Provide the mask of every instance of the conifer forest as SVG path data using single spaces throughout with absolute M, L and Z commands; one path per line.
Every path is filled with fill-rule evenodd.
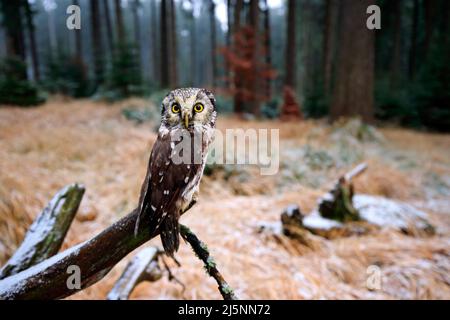
M 450 1 L 439 0 L 0 0 L 0 300 L 28 299 L 107 300 L 366 300 L 450 300 Z M 178 314 L 198 312 L 187 305 Z M 194 138 L 200 133 L 200 145 Z

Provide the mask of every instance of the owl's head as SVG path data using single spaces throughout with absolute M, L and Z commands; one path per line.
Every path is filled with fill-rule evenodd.
M 176 89 L 167 94 L 162 103 L 162 125 L 163 125 L 169 128 L 179 127 L 186 128 L 191 128 L 199 126 L 207 126 L 214 127 L 216 118 L 216 101 L 213 94 L 209 91 L 205 89 L 193 88 L 179 88 L 181 89 Z

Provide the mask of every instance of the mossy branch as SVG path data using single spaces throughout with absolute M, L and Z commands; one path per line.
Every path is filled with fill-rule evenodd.
M 35 264 L 17 273 L 0 280 L 0 299 L 61 299 L 69 296 L 92 285 L 102 279 L 118 262 L 135 249 L 149 240 L 159 235 L 159 228 L 150 234 L 150 220 L 148 216 L 142 217 L 136 235 L 134 231 L 139 210 L 135 209 L 130 213 L 89 240 L 72 247 L 58 254 L 53 255 L 58 250 L 70 224 L 64 223 L 58 219 L 52 226 L 61 232 L 56 232 L 59 245 L 38 252 L 48 258 L 37 258 L 33 260 Z M 217 269 L 215 264 L 206 247 L 187 227 L 181 226 L 181 236 L 193 247 L 194 251 L 206 264 L 208 273 L 219 283 L 219 290 L 225 299 L 235 299 L 233 292 Z M 59 208 L 61 214 L 70 216 L 72 220 L 84 192 L 84 188 L 74 185 L 66 188 L 55 196 L 50 205 L 43 213 L 52 212 L 52 208 Z M 80 281 L 78 286 L 67 285 L 72 275 L 71 271 L 75 265 L 79 271 Z M 44 222 L 39 222 L 40 216 L 32 225 L 41 223 L 45 226 Z M 63 203 L 60 199 L 66 199 Z M 191 208 L 192 204 L 185 212 Z
M 183 225 L 180 225 L 180 233 L 184 240 L 188 242 L 199 259 L 203 261 L 206 272 L 213 278 L 214 278 L 219 286 L 217 286 L 224 300 L 238 300 L 232 288 L 228 284 L 223 277 L 217 268 L 216 262 L 210 254 L 207 245 L 203 242 L 187 227 Z
M 3 267 L 0 272 L 0 279 L 2 279 L 20 272 L 56 254 L 60 249 L 67 232 L 75 216 L 83 196 L 85 189 L 82 185 L 73 184 L 65 187 L 57 193 L 35 220 L 29 229 L 20 247 L 16 250 L 14 254 Z

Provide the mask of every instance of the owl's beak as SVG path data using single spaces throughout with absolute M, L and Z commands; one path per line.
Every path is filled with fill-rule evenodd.
M 186 129 L 188 128 L 189 124 L 189 115 L 187 112 L 184 116 L 184 122 Z

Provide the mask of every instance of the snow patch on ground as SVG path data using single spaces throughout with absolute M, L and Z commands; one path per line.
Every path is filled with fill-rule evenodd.
M 321 216 L 318 211 L 315 210 L 310 214 L 303 219 L 303 223 L 305 227 L 313 229 L 329 230 L 333 228 L 338 228 L 342 227 L 342 224 L 338 222 L 333 220 L 327 219 Z
M 429 228 L 429 224 L 427 220 L 427 213 L 417 209 L 411 205 L 398 201 L 394 201 L 383 197 L 367 195 L 355 195 L 353 198 L 354 207 L 359 211 L 361 218 L 373 224 L 384 227 L 392 227 L 396 229 L 407 229 L 412 226 L 421 229 Z

